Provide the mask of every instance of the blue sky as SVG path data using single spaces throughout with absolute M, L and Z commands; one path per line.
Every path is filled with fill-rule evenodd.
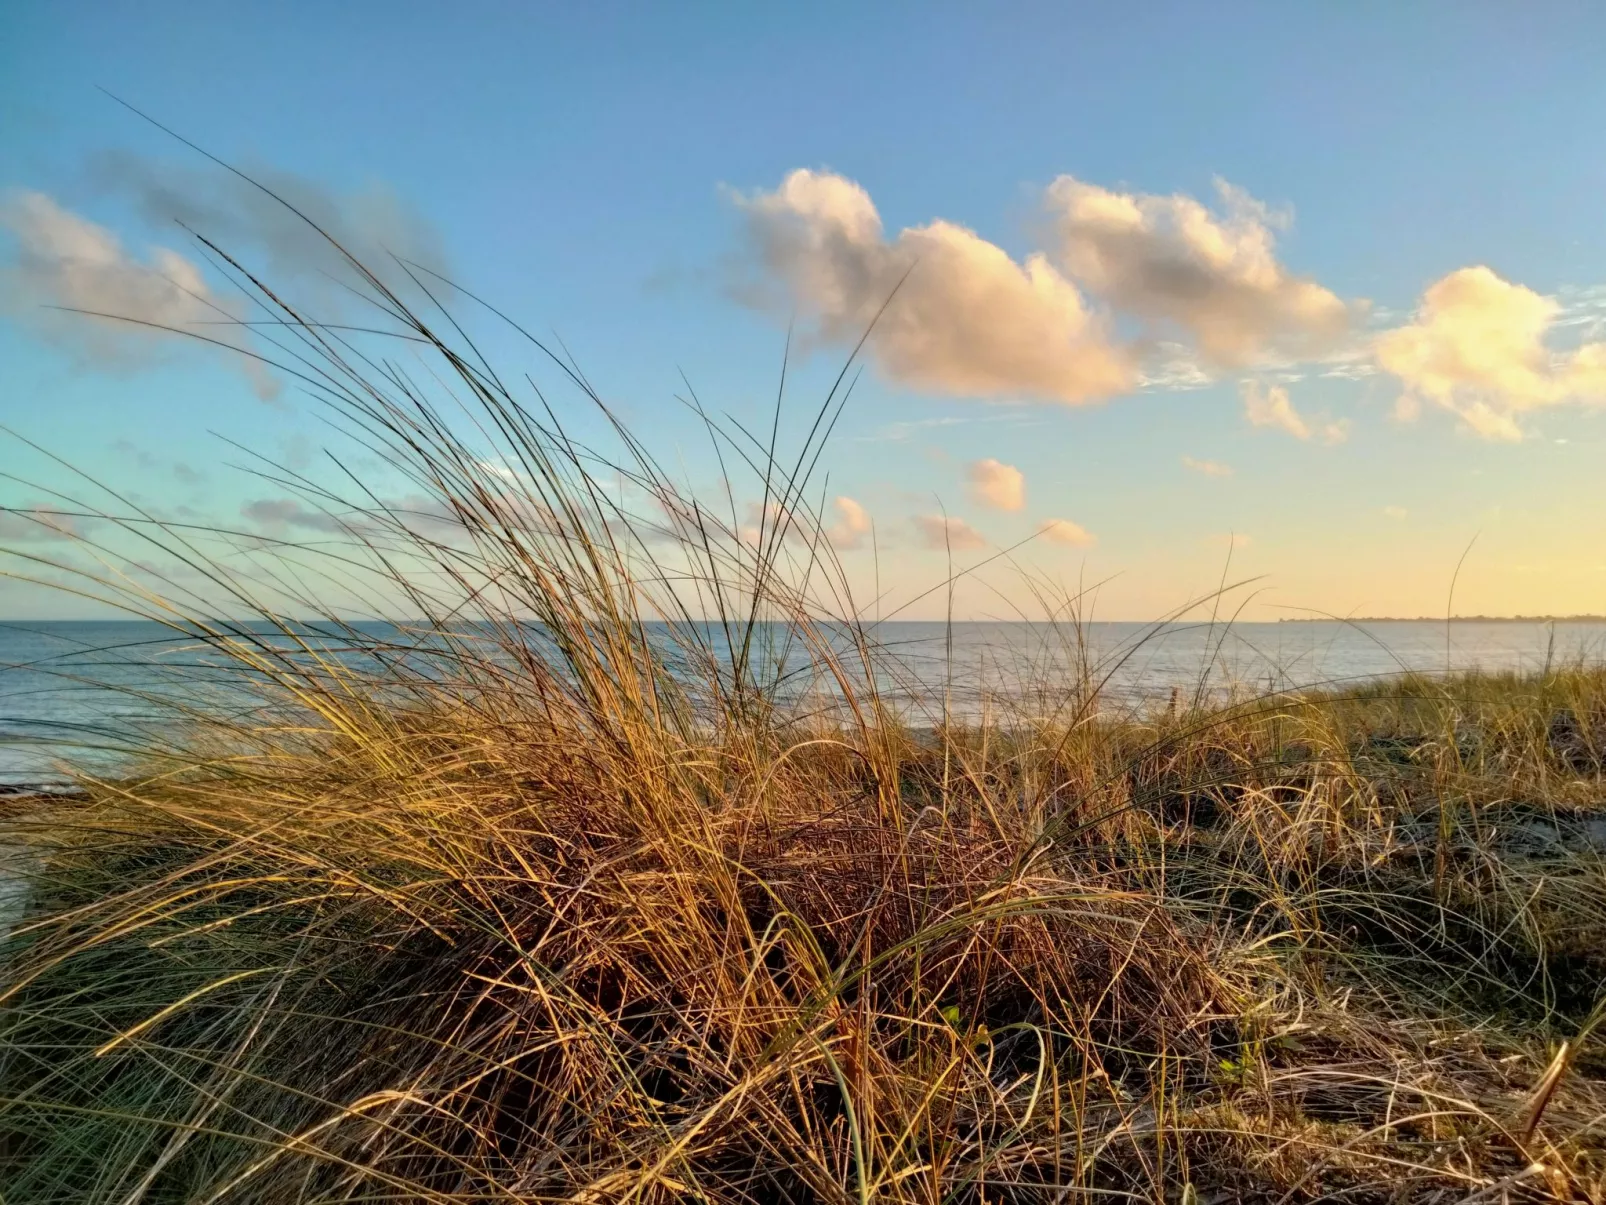
M 240 458 L 208 432 L 293 457 L 325 437 L 293 389 L 268 406 L 236 365 L 177 347 L 97 347 L 39 318 L 62 285 L 35 240 L 43 221 L 92 223 L 143 264 L 157 246 L 200 260 L 152 199 L 154 180 L 221 196 L 203 161 L 108 98 L 113 92 L 234 164 L 301 177 L 355 222 L 384 208 L 457 278 L 539 332 L 557 332 L 604 394 L 699 485 L 713 472 L 675 398 L 683 372 L 710 406 L 753 418 L 772 400 L 789 316 L 808 349 L 791 382 L 798 411 L 834 376 L 863 297 L 838 305 L 842 275 L 936 261 L 898 232 L 940 221 L 975 233 L 949 268 L 922 268 L 905 328 L 887 333 L 829 454 L 831 494 L 851 498 L 874 520 L 883 571 L 914 592 L 944 572 L 919 520 L 943 509 L 975 533 L 974 560 L 1059 518 L 1087 534 L 1028 545 L 1022 561 L 1064 581 L 1109 579 L 1098 604 L 1106 618 L 1149 618 L 1214 584 L 1235 536 L 1232 576 L 1260 575 L 1257 618 L 1304 608 L 1361 614 L 1441 612 L 1456 558 L 1476 533 L 1456 606 L 1472 613 L 1606 611 L 1606 474 L 1600 473 L 1606 374 L 1589 352 L 1606 305 L 1606 13 L 1588 4 L 798 6 L 459 5 L 446 20 L 425 5 L 16 4 L 0 15 L 0 179 L 11 217 L 0 237 L 0 422 L 160 507 L 243 524 L 265 486 L 225 467 Z M 1202 301 L 1166 293 L 1157 265 L 1205 252 L 1185 232 L 1178 196 L 1198 201 L 1216 233 L 1267 245 L 1278 284 L 1232 269 Z M 989 245 L 1021 271 L 1036 252 L 1094 324 L 1080 335 L 1018 290 L 1022 318 L 976 302 L 972 276 Z M 875 207 L 882 235 L 839 246 L 821 182 L 839 181 Z M 1051 203 L 1061 177 L 1079 182 L 1079 205 L 1130 203 L 1147 224 L 1127 239 Z M 1054 388 L 1013 376 L 986 340 L 1028 338 L 1040 322 Z M 1022 597 L 1003 574 L 961 592 L 961 610 L 982 617 Z M 61 600 L 14 584 L 0 590 L 0 615 L 67 613 Z M 1130 381 L 1089 390 L 1078 373 L 1103 352 L 1132 361 Z M 1339 309 L 1303 308 L 1288 282 L 1307 282 Z M 0 502 L 29 508 L 40 496 L 12 483 Z M 1219 179 L 1266 208 L 1223 196 Z M 843 549 L 854 573 L 867 552 Z

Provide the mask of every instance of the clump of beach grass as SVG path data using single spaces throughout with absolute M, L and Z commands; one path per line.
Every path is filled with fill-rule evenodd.
M 266 467 L 324 520 L 322 545 L 185 529 L 131 506 L 61 505 L 94 517 L 101 564 L 61 557 L 73 588 L 165 625 L 252 705 L 227 711 L 164 694 L 171 722 L 115 774 L 79 774 L 79 791 L 11 808 L 0 840 L 25 854 L 28 894 L 0 948 L 0 1198 L 8 1202 L 653 1202 L 1606 1201 L 1606 1056 L 1598 1030 L 1606 956 L 1606 673 L 1578 664 L 1533 677 L 1405 677 L 1358 688 L 1119 711 L 1100 705 L 1100 665 L 1020 691 L 1032 704 L 966 720 L 938 707 L 925 725 L 891 702 L 899 661 L 863 620 L 810 497 L 810 480 L 844 393 L 828 396 L 799 450 L 710 420 L 715 446 L 761 497 L 756 524 L 687 496 L 572 369 L 556 362 L 609 425 L 622 456 L 580 445 L 535 390 L 503 382 L 449 317 L 430 323 L 366 267 L 352 265 L 414 370 L 257 288 L 278 364 L 415 491 L 406 505 Z M 120 569 L 115 549 L 136 544 L 191 572 L 159 583 Z M 328 604 L 318 582 L 409 620 L 380 629 Z

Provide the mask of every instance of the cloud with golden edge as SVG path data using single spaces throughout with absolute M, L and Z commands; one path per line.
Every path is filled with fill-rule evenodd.
M 878 369 L 892 382 L 933 393 L 978 398 L 1035 400 L 1077 405 L 1132 390 L 1139 376 L 1132 355 L 1115 342 L 1105 319 L 1086 304 L 1079 290 L 1040 253 L 1019 261 L 965 227 L 941 220 L 902 230 L 889 240 L 869 194 L 859 184 L 835 174 L 801 169 L 791 172 L 775 191 L 735 197 L 747 218 L 753 256 L 768 281 L 781 285 L 781 296 L 766 293 L 762 286 L 742 292 L 745 301 L 786 311 L 796 308 L 816 323 L 819 339 L 851 346 L 874 327 L 867 348 Z
M 1320 422 L 1313 425 L 1294 407 L 1285 388 L 1277 385 L 1265 386 L 1254 380 L 1242 382 L 1241 391 L 1246 419 L 1252 426 L 1280 430 L 1302 441 L 1318 439 L 1325 444 L 1343 443 L 1348 437 L 1348 422 L 1343 420 Z
M 1044 521 L 1039 530 L 1044 538 L 1051 543 L 1072 547 L 1085 548 L 1093 546 L 1098 538 L 1079 524 L 1067 519 L 1051 518 Z
M 1004 511 L 1019 511 L 1025 507 L 1025 475 L 1016 467 L 991 458 L 970 462 L 965 471 L 970 495 L 974 501 L 983 506 Z
M 974 550 L 985 547 L 987 542 L 981 533 L 963 520 L 956 517 L 940 515 L 919 515 L 913 521 L 921 545 L 929 550 L 952 551 Z
M 1474 432 L 1484 438 L 1513 441 L 1523 439 L 1522 419 L 1536 410 L 1568 403 L 1599 404 L 1606 401 L 1606 342 L 1586 343 L 1569 353 L 1552 352 L 1545 341 L 1561 309 L 1556 302 L 1523 286 L 1505 281 L 1484 265 L 1450 272 L 1427 289 L 1413 322 L 1380 336 L 1376 345 L 1377 364 L 1402 382 L 1399 414 L 1414 418 L 1425 401 L 1456 414 Z
M 1243 190 L 1219 179 L 1216 184 L 1222 210 L 1215 213 L 1193 197 L 1116 192 L 1062 174 L 1046 191 L 1045 200 L 1054 240 L 1053 259 L 1073 280 L 1117 309 L 1185 333 L 1206 363 L 1217 368 L 1245 366 L 1269 355 L 1304 357 L 1328 351 L 1351 326 L 1363 306 L 1348 304 L 1313 280 L 1293 274 L 1277 258 L 1275 229 L 1287 222 Z

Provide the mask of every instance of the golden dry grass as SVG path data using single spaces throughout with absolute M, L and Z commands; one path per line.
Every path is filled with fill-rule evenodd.
M 1016 713 L 911 731 L 883 695 L 899 666 L 862 623 L 805 490 L 840 397 L 829 398 L 800 453 L 710 424 L 732 464 L 754 472 L 767 518 L 755 533 L 684 496 L 622 426 L 623 464 L 576 445 L 538 398 L 521 401 L 466 344 L 439 336 L 377 278 L 365 275 L 374 302 L 433 365 L 430 387 L 261 294 L 282 329 L 281 361 L 430 501 L 429 515 L 291 480 L 342 536 L 322 549 L 234 540 L 232 560 L 194 534 L 125 509 L 99 522 L 191 566 L 207 586 L 158 588 L 65 558 L 81 589 L 171 626 L 255 695 L 244 719 L 179 708 L 179 735 L 77 795 L 11 809 L 2 839 L 27 853 L 31 896 L 0 951 L 0 1196 L 7 1202 L 739 1202 L 1606 1201 L 1606 1060 L 1597 1031 L 1606 929 L 1606 674 L 1577 665 L 1534 678 L 1410 678 L 1328 695 L 1275 696 L 1143 716 L 1100 709 L 1097 666 L 1036 684 Z M 317 574 L 419 618 L 380 633 L 319 608 Z M 609 484 L 621 472 L 648 503 L 627 514 Z M 207 620 L 221 600 L 254 624 Z M 800 680 L 830 704 L 805 710 Z

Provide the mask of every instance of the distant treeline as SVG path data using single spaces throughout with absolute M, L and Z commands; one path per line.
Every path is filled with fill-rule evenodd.
M 1497 615 L 1458 615 L 1448 618 L 1448 622 L 1459 623 L 1606 623 L 1606 615 L 1590 614 L 1566 615 L 1505 616 Z M 1323 623 L 1338 622 L 1359 624 L 1374 623 L 1447 623 L 1447 616 L 1392 617 L 1369 617 L 1316 617 L 1280 618 L 1277 623 Z

